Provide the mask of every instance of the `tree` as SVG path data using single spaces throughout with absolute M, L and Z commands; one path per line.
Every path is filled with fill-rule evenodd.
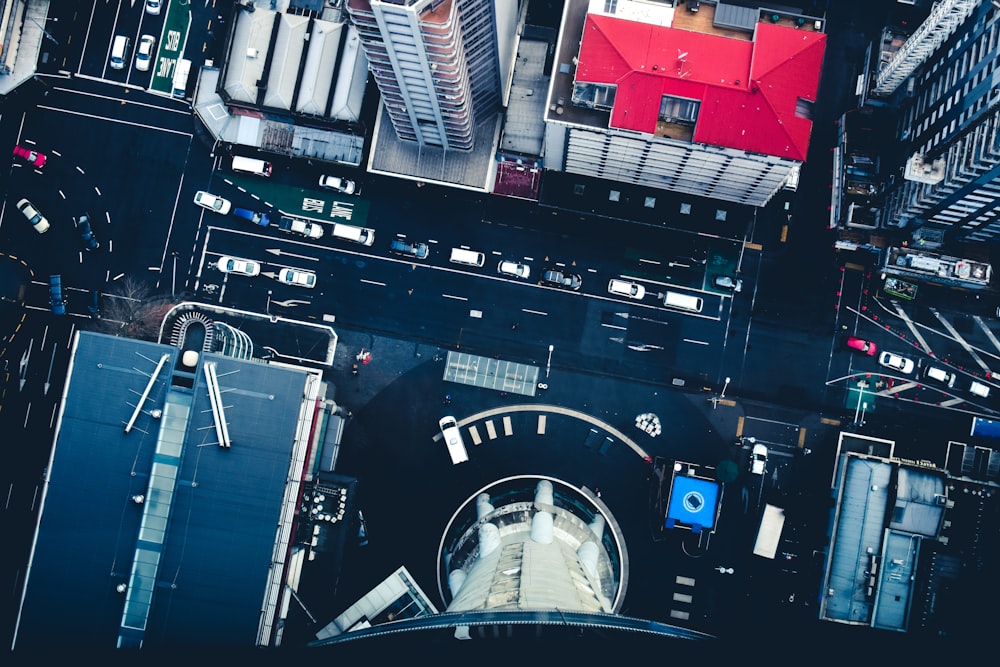
M 174 298 L 168 295 L 154 295 L 152 288 L 148 283 L 130 276 L 126 276 L 121 279 L 113 282 L 110 290 L 103 295 L 102 317 L 97 326 L 98 331 L 118 336 L 125 336 L 153 341 L 158 339 L 161 322 L 169 310 L 175 305 Z

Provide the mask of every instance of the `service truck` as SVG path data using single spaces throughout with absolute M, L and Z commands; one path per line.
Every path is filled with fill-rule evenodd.
M 322 237 L 324 233 L 323 227 L 317 223 L 281 215 L 279 222 L 279 229 L 287 233 L 300 235 L 313 239 L 318 239 Z

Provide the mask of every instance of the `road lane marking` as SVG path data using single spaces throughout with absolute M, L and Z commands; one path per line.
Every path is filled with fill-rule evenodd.
M 898 303 L 893 300 L 892 304 L 894 308 L 914 337 L 915 337 L 926 354 L 933 356 L 931 349 L 924 339 L 917 330 L 913 322 L 910 318 Z
M 934 315 L 949 332 L 953 337 L 970 355 L 983 370 L 989 373 L 992 373 L 991 369 L 954 328 L 949 321 L 934 308 L 928 308 Z
M 464 297 L 453 295 L 447 294 L 443 294 L 441 295 L 445 298 L 463 301 L 467 301 L 470 300 L 466 297 Z
M 705 345 L 709 345 L 709 343 L 705 341 L 696 340 L 692 339 L 686 339 L 682 339 L 684 343 L 685 342 L 694 344 Z
M 539 311 L 523 308 L 522 307 L 522 311 L 526 313 L 538 315 L 543 316 L 547 316 L 548 314 L 547 312 Z
M 52 107 L 40 105 L 36 108 L 78 116 L 136 127 L 188 137 L 193 137 L 192 133 L 169 129 L 146 124 L 138 123 L 110 118 L 102 116 Z M 83 170 L 77 167 L 82 175 Z
M 973 316 L 974 321 L 978 324 L 988 338 L 995 347 L 1000 351 L 1000 342 L 993 333 L 992 331 L 979 316 Z
M 537 435 L 544 435 L 546 427 L 546 414 L 542 414 L 538 415 L 537 428 Z
M 509 436 L 513 435 L 511 420 L 510 416 L 504 416 L 502 420 L 504 429 L 505 436 Z
M 474 445 L 480 445 L 482 442 L 482 440 L 475 425 L 469 425 L 468 429 Z
M 382 282 L 374 281 L 366 279 L 360 279 L 360 282 L 373 285 L 380 286 L 386 286 L 386 283 Z
M 487 431 L 488 437 L 492 440 L 497 438 L 496 430 L 492 420 L 486 420 L 485 424 Z

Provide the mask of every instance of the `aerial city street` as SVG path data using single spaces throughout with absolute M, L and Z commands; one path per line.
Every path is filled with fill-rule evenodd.
M 10 157 L 0 189 L 0 426 L 5 444 L 2 471 L 2 637 L 9 652 L 26 654 L 66 646 L 95 651 L 445 646 L 478 641 L 700 643 L 813 635 L 822 641 L 941 640 L 987 637 L 992 615 L 980 613 L 984 591 L 1000 591 L 1000 316 L 991 263 L 1000 233 L 1000 107 L 996 103 L 1000 2 L 991 0 L 295 0 L 0 0 L 0 143 Z

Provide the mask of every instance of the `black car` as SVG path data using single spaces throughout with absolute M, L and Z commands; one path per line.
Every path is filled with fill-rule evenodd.
M 426 259 L 429 255 L 429 246 L 425 243 L 413 243 L 400 239 L 395 239 L 391 242 L 390 251 L 396 254 L 403 255 L 418 259 Z
M 558 270 L 545 270 L 541 277 L 540 284 L 564 288 L 574 290 L 579 290 L 582 284 L 582 277 L 577 274 L 565 273 Z
M 93 232 L 88 214 L 82 214 L 77 221 L 77 226 L 83 240 L 85 250 L 90 251 L 98 249 L 100 245 Z
M 99 290 L 91 289 L 89 295 L 88 311 L 92 320 L 97 320 L 101 319 L 100 302 L 100 294 Z

